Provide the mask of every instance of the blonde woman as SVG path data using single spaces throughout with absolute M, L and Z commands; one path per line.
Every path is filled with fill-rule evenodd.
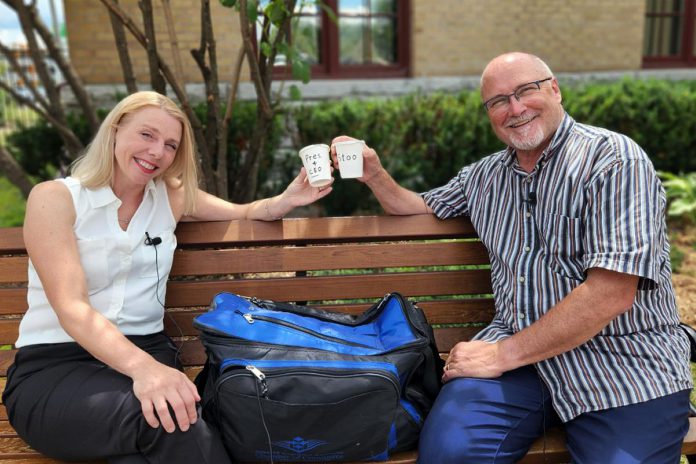
M 170 98 L 148 91 L 128 95 L 106 117 L 92 143 L 72 167 L 71 177 L 36 185 L 28 199 L 23 233 L 29 257 L 28 310 L 20 325 L 17 355 L 3 396 L 11 424 L 28 443 L 42 453 L 55 458 L 77 460 L 108 458 L 110 462 L 221 463 L 230 461 L 216 433 L 201 418 L 196 407 L 200 398 L 193 383 L 179 370 L 176 349 L 163 332 L 163 300 L 176 242 L 174 230 L 180 220 L 276 219 L 298 206 L 306 205 L 330 193 L 331 187 L 320 190 L 309 185 L 304 169 L 281 195 L 247 204 L 233 204 L 198 190 L 193 132 L 185 115 Z

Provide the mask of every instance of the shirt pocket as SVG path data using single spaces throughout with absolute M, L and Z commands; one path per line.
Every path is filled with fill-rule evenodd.
M 173 253 L 177 244 L 176 238 L 173 231 L 164 231 L 156 235 L 151 234 L 153 240 L 158 237 L 162 241 L 157 245 L 147 245 L 143 243 L 139 248 L 140 273 L 140 277 L 159 277 L 160 279 L 169 274 L 173 260 Z
M 553 271 L 573 280 L 584 280 L 583 257 L 583 244 L 582 219 L 554 213 L 542 215 L 540 237 L 544 252 L 549 264 Z
M 104 239 L 78 239 L 77 246 L 86 281 L 88 293 L 90 295 L 94 294 L 108 285 L 110 280 L 109 275 L 107 241 Z

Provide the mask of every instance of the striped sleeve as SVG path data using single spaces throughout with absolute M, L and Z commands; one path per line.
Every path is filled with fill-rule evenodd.
M 457 216 L 468 215 L 468 205 L 465 190 L 465 185 L 471 171 L 471 166 L 464 166 L 459 173 L 444 185 L 420 194 L 428 206 L 433 210 L 435 215 L 440 219 L 444 219 Z
M 584 270 L 597 267 L 641 277 L 643 281 L 641 287 L 654 288 L 659 278 L 659 257 L 662 250 L 659 244 L 664 242 L 661 225 L 655 222 L 655 218 L 664 217 L 664 195 L 653 167 L 640 148 L 628 138 L 613 139 L 616 144 L 613 149 L 622 153 L 603 170 L 591 184 L 588 193 L 588 206 L 586 214 Z

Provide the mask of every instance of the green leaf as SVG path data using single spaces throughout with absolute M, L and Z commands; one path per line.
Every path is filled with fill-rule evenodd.
M 258 17 L 258 0 L 249 0 L 247 4 L 247 14 L 249 18 L 249 22 L 251 23 L 255 23 Z
M 291 100 L 296 101 L 298 101 L 302 99 L 302 93 L 298 86 L 294 84 L 289 87 L 289 93 Z
M 282 24 L 288 13 L 285 6 L 284 2 L 277 0 L 273 0 L 268 4 L 264 10 L 264 14 L 268 17 L 272 24 L 278 27 Z
M 293 78 L 300 80 L 305 84 L 309 82 L 310 78 L 310 67 L 308 62 L 298 58 L 294 58 L 291 63 L 292 67 L 292 74 Z
M 285 42 L 282 42 L 277 45 L 278 52 L 279 54 L 284 55 L 288 57 L 289 60 L 292 55 L 292 50 L 289 45 Z
M 224 7 L 231 8 L 236 6 L 236 4 L 237 0 L 220 0 L 220 4 Z
M 266 56 L 266 57 L 270 57 L 272 53 L 272 49 L 271 45 L 267 42 L 260 42 L 260 47 L 262 54 Z
M 673 201 L 669 209 L 669 216 L 680 216 L 688 214 L 694 212 L 696 209 L 696 203 L 682 199 L 678 199 Z

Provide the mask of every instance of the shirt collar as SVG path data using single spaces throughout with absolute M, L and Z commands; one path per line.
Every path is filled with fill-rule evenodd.
M 549 160 L 552 157 L 562 148 L 573 129 L 576 123 L 572 117 L 565 111 L 563 118 L 559 126 L 555 132 L 550 143 L 542 153 L 537 163 Z M 516 162 L 515 149 L 509 146 L 505 150 L 504 163 L 507 167 L 512 165 Z
M 106 186 L 94 189 L 85 189 L 87 197 L 92 207 L 99 208 L 115 202 L 120 202 L 119 198 L 114 193 L 110 186 Z M 144 195 L 154 195 L 156 187 L 154 180 L 150 180 L 146 186 L 145 189 Z

